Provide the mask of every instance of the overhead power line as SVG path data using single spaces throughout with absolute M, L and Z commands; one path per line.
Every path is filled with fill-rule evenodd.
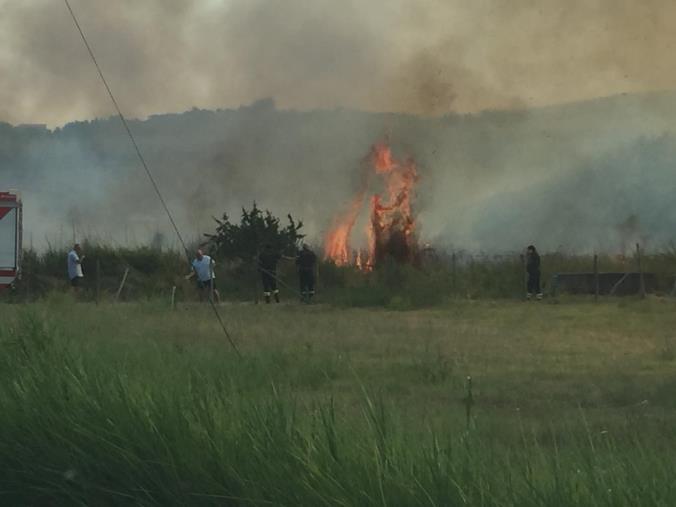
M 75 25 L 103 84 L 113 104 L 119 118 L 128 136 L 141 165 L 151 184 L 181 244 L 189 264 L 190 262 L 190 253 L 171 212 L 153 176 L 134 136 L 103 73 L 95 55 L 68 0 L 63 0 Z M 208 301 L 221 328 L 237 355 L 241 357 L 239 350 L 227 329 L 223 320 L 211 296 Z

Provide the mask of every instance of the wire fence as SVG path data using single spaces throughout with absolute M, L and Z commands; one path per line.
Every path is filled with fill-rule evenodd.
M 387 263 L 367 272 L 352 266 L 340 267 L 325 261 L 319 261 L 316 284 L 319 300 L 326 302 L 345 302 L 348 293 L 350 301 L 366 298 L 377 304 L 402 294 L 409 300 L 430 301 L 430 293 L 438 293 L 444 297 L 475 298 L 522 298 L 526 290 L 526 277 L 523 253 L 518 252 L 496 253 L 475 253 L 459 251 L 425 251 L 416 266 Z M 152 298 L 164 298 L 176 301 L 193 301 L 199 299 L 195 282 L 185 280 L 188 269 L 182 252 L 149 247 L 121 248 L 85 244 L 84 277 L 80 298 L 92 301 L 128 301 Z M 626 275 L 620 290 L 615 289 L 614 296 L 640 292 L 641 281 L 637 274 L 642 273 L 645 290 L 650 293 L 672 295 L 676 286 L 676 253 L 669 251 L 641 253 L 640 265 L 638 256 L 568 254 L 556 252 L 542 254 L 541 259 L 542 290 L 551 297 L 565 292 L 595 294 L 598 280 L 600 295 L 609 294 L 614 285 Z M 53 292 L 70 290 L 66 274 L 66 251 L 52 250 L 40 253 L 29 250 L 24 252 L 22 272 L 13 296 L 16 300 L 27 301 L 34 300 Z M 215 274 L 218 288 L 224 300 L 260 302 L 262 293 L 261 274 L 255 261 L 246 262 L 217 259 Z M 297 271 L 293 262 L 281 261 L 275 274 L 284 300 L 296 299 L 299 285 Z

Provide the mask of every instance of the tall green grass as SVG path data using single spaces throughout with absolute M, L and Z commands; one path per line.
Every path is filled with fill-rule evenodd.
M 200 311 L 192 325 L 197 336 L 157 334 L 167 310 L 153 302 L 122 310 L 78 304 L 70 298 L 53 297 L 46 305 L 4 310 L 0 338 L 0 499 L 2 505 L 469 505 L 498 506 L 676 505 L 674 426 L 647 424 L 640 418 L 627 422 L 624 430 L 601 430 L 582 408 L 565 421 L 555 412 L 537 428 L 517 416 L 493 420 L 490 410 L 464 424 L 462 373 L 446 362 L 441 351 L 426 347 L 408 362 L 405 351 L 388 356 L 387 335 L 377 335 L 379 355 L 372 359 L 367 345 L 353 349 L 336 344 L 339 355 L 319 347 L 319 319 L 332 319 L 328 313 L 306 318 L 277 309 L 270 317 L 259 317 L 260 333 L 267 333 L 275 319 L 298 323 L 302 348 L 287 342 L 258 342 L 253 315 L 246 317 L 250 333 L 235 320 L 237 335 L 244 344 L 244 358 L 238 358 L 206 328 L 197 327 L 206 314 Z M 442 398 L 429 401 L 438 406 L 440 417 L 403 418 L 396 392 L 380 389 L 380 376 L 397 375 L 413 387 L 441 385 L 449 391 Z M 440 316 L 422 314 L 415 320 L 400 318 L 397 325 L 415 325 L 418 333 Z M 651 323 L 664 312 L 646 307 Z M 489 394 L 479 388 L 475 395 L 480 406 Z M 539 324 L 536 320 L 526 331 L 532 334 Z

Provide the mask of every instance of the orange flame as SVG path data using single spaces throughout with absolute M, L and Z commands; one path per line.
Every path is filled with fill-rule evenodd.
M 369 265 L 374 265 L 389 255 L 401 262 L 412 262 L 415 254 L 415 242 L 414 235 L 415 223 L 411 203 L 414 186 L 418 179 L 417 169 L 414 161 L 410 159 L 402 164 L 393 159 L 390 148 L 385 144 L 374 145 L 373 157 L 376 170 L 384 175 L 388 201 L 384 203 L 380 195 L 374 195 L 371 202 L 371 220 L 369 238 Z
M 413 189 L 418 178 L 415 162 L 411 158 L 402 164 L 394 160 L 390 147 L 384 143 L 373 145 L 369 158 L 369 164 L 377 174 L 382 176 L 388 200 L 384 202 L 379 194 L 372 195 L 370 221 L 367 228 L 368 256 L 365 264 L 360 253 L 355 261 L 360 269 L 369 270 L 378 262 L 389 255 L 401 262 L 412 262 L 415 251 L 415 222 L 411 204 Z M 337 265 L 346 265 L 350 263 L 349 248 L 350 235 L 361 210 L 365 194 L 365 187 L 355 197 L 347 213 L 340 217 L 325 238 L 325 258 L 333 260 Z
M 373 146 L 371 154 L 372 160 L 376 173 L 380 174 L 390 172 L 395 166 L 390 149 L 385 143 L 380 143 Z
M 347 213 L 336 220 L 333 228 L 326 236 L 324 244 L 325 259 L 331 259 L 338 266 L 346 265 L 350 263 L 350 251 L 349 242 L 352 229 L 358 217 L 360 209 L 362 205 L 363 195 L 359 194 L 353 201 Z

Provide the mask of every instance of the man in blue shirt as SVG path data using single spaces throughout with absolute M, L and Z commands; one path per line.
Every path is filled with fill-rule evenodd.
M 196 257 L 191 264 L 193 271 L 184 278 L 189 279 L 196 275 L 200 297 L 200 301 L 203 300 L 204 294 L 207 291 L 207 297 L 210 298 L 212 293 L 215 299 L 215 302 L 220 303 L 220 295 L 216 287 L 214 270 L 215 262 L 210 256 L 204 254 L 202 250 L 198 249 L 196 253 Z
M 81 252 L 81 247 L 79 243 L 76 243 L 68 254 L 67 259 L 68 278 L 73 289 L 77 291 L 81 284 L 81 282 L 84 277 L 82 267 L 82 262 L 85 257 Z

